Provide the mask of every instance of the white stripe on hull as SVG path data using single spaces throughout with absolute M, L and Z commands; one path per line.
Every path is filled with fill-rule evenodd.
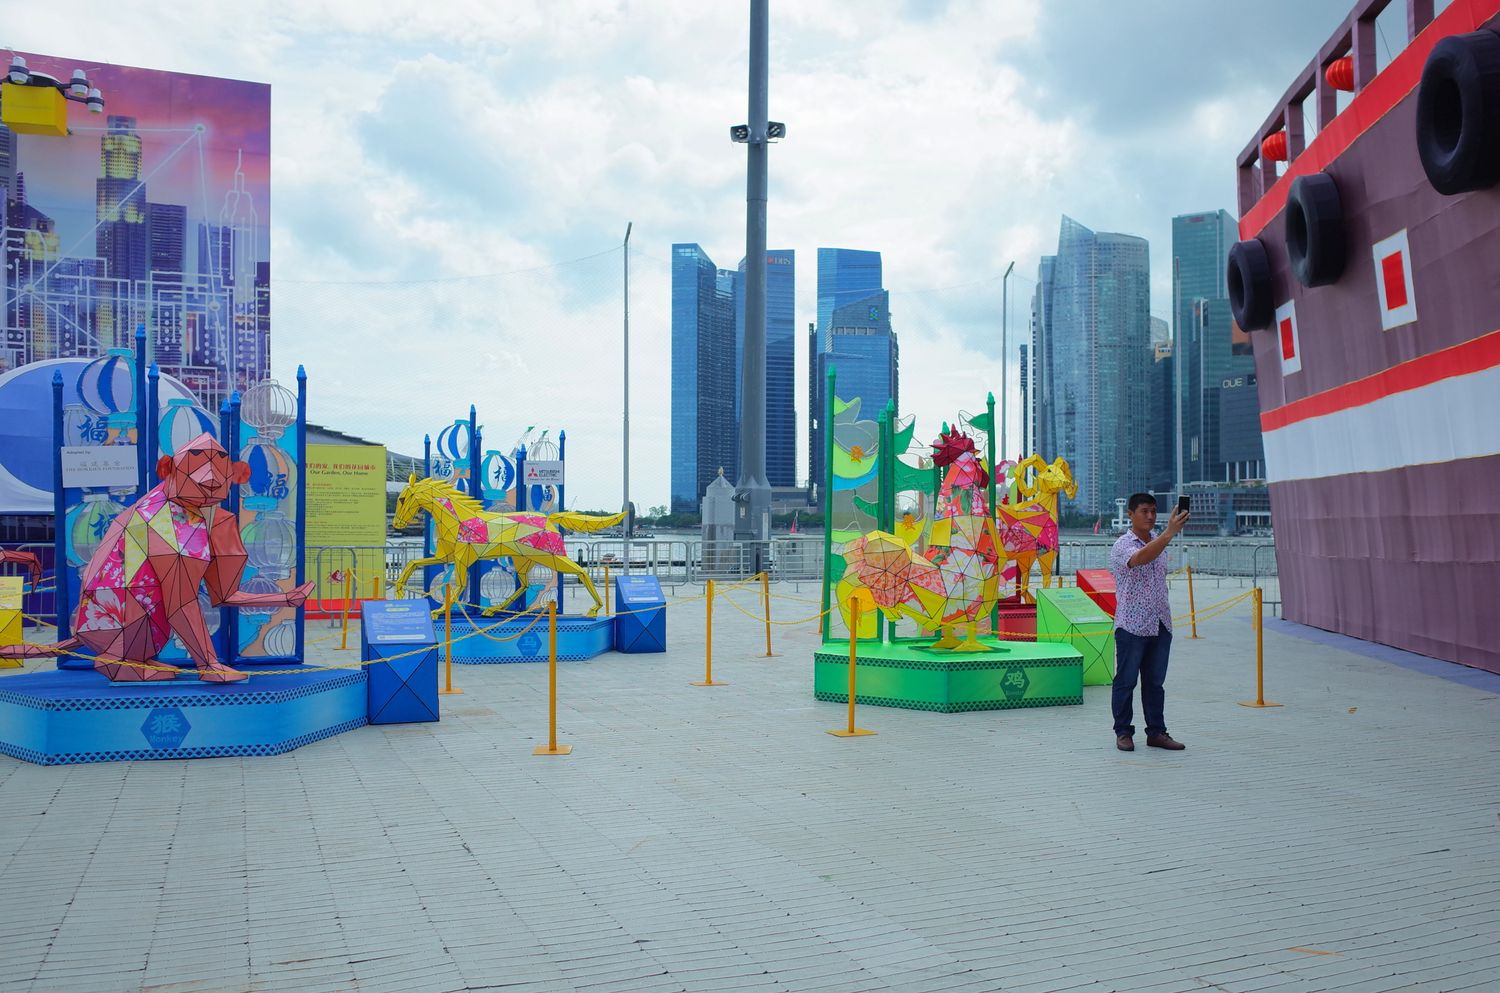
M 1299 421 L 1263 434 L 1269 483 L 1332 477 L 1353 473 L 1380 472 L 1404 467 L 1500 454 L 1500 366 L 1454 377 L 1381 398 L 1363 405 Z

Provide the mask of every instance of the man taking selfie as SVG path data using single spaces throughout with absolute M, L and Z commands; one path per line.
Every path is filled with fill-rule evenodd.
M 1116 582 L 1116 673 L 1113 681 L 1112 708 L 1118 750 L 1134 751 L 1132 698 L 1139 678 L 1147 746 L 1176 751 L 1186 748 L 1168 734 L 1164 717 L 1164 688 L 1172 637 L 1170 607 L 1166 580 L 1167 568 L 1163 552 L 1189 519 L 1187 496 L 1181 497 L 1164 530 L 1156 533 L 1157 504 L 1152 494 L 1136 493 L 1129 498 L 1127 508 L 1131 528 L 1115 542 L 1110 555 L 1110 568 Z

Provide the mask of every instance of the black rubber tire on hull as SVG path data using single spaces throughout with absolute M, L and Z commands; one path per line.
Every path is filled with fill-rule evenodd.
M 1345 229 L 1344 214 L 1337 185 L 1332 177 L 1325 172 L 1296 177 L 1290 189 L 1286 209 L 1285 228 L 1286 248 L 1291 267 L 1301 284 L 1310 288 L 1334 283 L 1341 276 L 1346 260 Z
M 1227 268 L 1227 284 L 1232 314 L 1239 327 L 1246 331 L 1260 330 L 1269 326 L 1274 316 L 1271 266 L 1266 248 L 1258 238 L 1236 242 L 1230 251 Z
M 1500 36 L 1487 30 L 1445 37 L 1435 45 L 1425 64 L 1417 93 L 1416 142 L 1422 165 L 1433 188 L 1446 196 L 1489 188 L 1500 180 Z

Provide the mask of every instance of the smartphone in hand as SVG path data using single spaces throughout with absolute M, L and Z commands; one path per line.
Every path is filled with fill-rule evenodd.
M 1185 495 L 1178 496 L 1176 511 L 1177 515 L 1189 513 L 1190 497 Z

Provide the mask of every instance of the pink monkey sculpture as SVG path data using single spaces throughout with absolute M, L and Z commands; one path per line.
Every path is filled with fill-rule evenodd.
M 218 660 L 197 599 L 200 582 L 206 585 L 212 604 L 247 607 L 301 606 L 314 585 L 310 581 L 287 593 L 245 593 L 238 589 L 247 558 L 236 517 L 218 505 L 228 496 L 230 485 L 248 479 L 249 465 L 234 461 L 211 435 L 204 433 L 158 461 L 157 474 L 162 481 L 114 519 L 84 571 L 80 599 L 74 620 L 74 637 L 52 645 L 18 645 L 0 649 L 0 657 L 40 657 L 65 653 L 82 645 L 95 654 L 95 668 L 115 682 L 171 680 L 179 673 L 175 666 L 155 661 L 175 633 L 194 662 L 201 681 L 234 682 L 248 677 Z

